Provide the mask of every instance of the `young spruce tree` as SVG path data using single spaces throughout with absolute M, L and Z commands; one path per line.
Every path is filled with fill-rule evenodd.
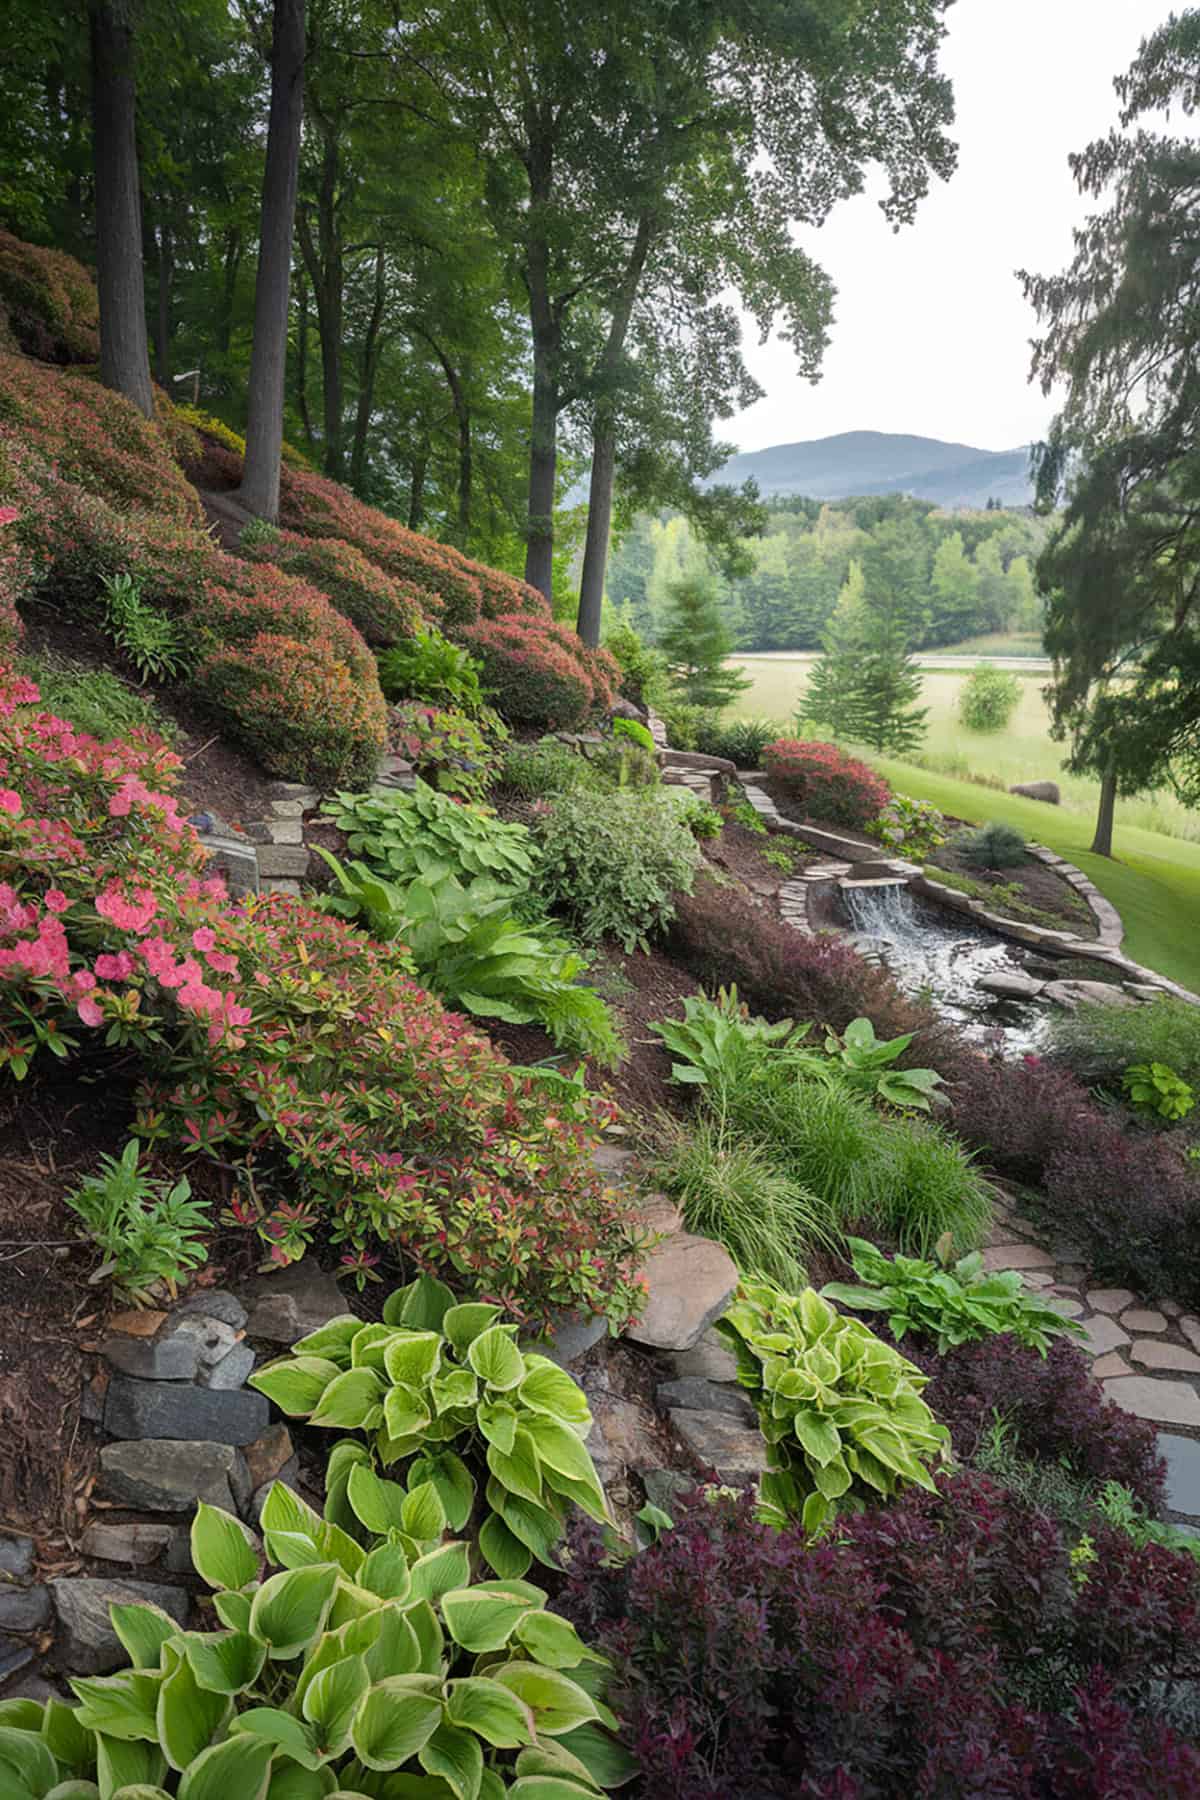
M 734 648 L 732 635 L 724 621 L 714 583 L 705 574 L 691 573 L 672 584 L 667 593 L 668 613 L 658 635 L 658 647 L 666 657 L 678 696 L 689 704 L 717 711 L 727 706 L 737 694 L 752 685 L 749 679 L 725 663 Z
M 876 750 L 903 756 L 916 748 L 924 736 L 928 708 L 918 706 L 923 677 L 910 655 L 902 612 L 889 594 L 870 594 L 859 564 L 852 563 L 823 638 L 823 651 L 811 673 L 801 710 L 804 716 L 829 729 L 838 739 L 866 743 Z

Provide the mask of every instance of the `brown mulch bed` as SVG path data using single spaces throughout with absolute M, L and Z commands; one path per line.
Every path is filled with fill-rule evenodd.
M 1015 921 L 1066 929 L 1086 938 L 1096 938 L 1097 932 L 1095 920 L 1085 900 L 1051 867 L 1032 857 L 1014 867 L 993 871 L 974 866 L 948 842 L 937 849 L 928 860 L 936 878 L 937 867 L 965 876 L 989 891 L 989 902 L 996 912 Z M 1002 891 L 1014 884 L 1020 891 L 1020 905 L 1014 906 Z

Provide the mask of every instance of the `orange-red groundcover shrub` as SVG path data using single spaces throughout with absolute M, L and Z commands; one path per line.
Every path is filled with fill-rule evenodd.
M 0 1077 L 24 1075 L 49 1050 L 89 1056 L 100 1069 L 110 1052 L 145 1071 L 137 1130 L 146 1141 L 239 1167 L 253 1157 L 254 1184 L 235 1190 L 234 1215 L 284 1263 L 317 1241 L 338 1247 L 347 1271 L 365 1276 L 381 1258 L 432 1271 L 535 1320 L 564 1305 L 603 1312 L 619 1324 L 640 1304 L 626 1202 L 599 1180 L 590 1157 L 611 1105 L 513 1067 L 471 1025 L 415 984 L 403 946 L 381 946 L 339 920 L 283 896 L 231 903 L 220 880 L 204 879 L 200 849 L 172 794 L 179 759 L 146 735 L 102 745 L 41 708 L 34 684 L 0 668 Z

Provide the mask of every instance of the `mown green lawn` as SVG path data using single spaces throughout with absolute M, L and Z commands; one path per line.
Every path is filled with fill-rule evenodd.
M 1062 854 L 1085 871 L 1120 913 L 1125 927 L 1124 951 L 1136 960 L 1200 993 L 1200 844 L 1121 824 L 1119 802 L 1112 860 L 1089 854 L 1094 822 L 1075 813 L 925 771 L 897 761 L 869 757 L 896 789 L 927 801 L 954 816 L 978 823 L 993 819 L 1010 822 L 1027 836 Z

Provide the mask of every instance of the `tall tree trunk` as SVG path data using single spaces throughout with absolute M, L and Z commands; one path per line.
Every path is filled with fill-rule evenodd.
M 259 255 L 256 279 L 254 331 L 248 386 L 248 417 L 241 499 L 248 509 L 273 523 L 278 518 L 291 262 L 303 103 L 305 43 L 305 0 L 275 0 L 271 56 L 272 88 L 262 200 Z
M 157 302 L 155 320 L 155 365 L 158 384 L 169 393 L 171 384 L 170 361 L 170 332 L 174 271 L 174 251 L 173 236 L 169 223 L 162 218 L 157 229 Z
M 317 236 L 314 242 L 307 206 L 300 211 L 300 244 L 312 283 L 317 313 L 322 373 L 324 452 L 324 473 L 341 480 L 344 468 L 343 437 L 344 390 L 343 377 L 343 315 L 344 255 L 338 211 L 341 159 L 337 122 L 318 115 L 316 121 L 324 142 L 317 202 Z
M 469 537 L 473 483 L 473 449 L 471 411 L 462 377 L 442 347 L 422 325 L 413 321 L 411 328 L 430 346 L 443 370 L 449 390 L 458 432 L 458 489 L 456 531 L 459 547 L 465 549 Z
M 550 600 L 552 593 L 553 563 L 553 518 L 556 493 L 557 429 L 559 395 L 556 371 L 558 336 L 556 328 L 540 332 L 535 329 L 533 352 L 533 388 L 526 534 L 527 540 L 525 580 Z
M 237 282 L 243 247 L 242 233 L 239 227 L 231 226 L 226 229 L 223 256 L 221 306 L 217 330 L 217 345 L 223 357 L 228 357 L 231 347 Z
M 298 317 L 296 371 L 296 404 L 309 451 L 316 447 L 308 399 L 308 348 L 309 330 L 308 289 L 302 272 L 297 282 L 297 303 Z
M 1094 838 L 1091 847 L 1091 853 L 1111 859 L 1117 780 L 1115 773 L 1106 771 L 1102 778 L 1098 812 Z
M 635 239 L 613 307 L 609 331 L 601 361 L 600 380 L 593 434 L 593 451 L 586 536 L 576 628 L 581 640 L 593 647 L 599 646 L 603 599 L 610 539 L 616 454 L 616 392 L 623 353 L 638 288 L 649 251 L 652 231 L 650 215 L 641 215 Z
M 386 262 L 384 246 L 377 246 L 375 259 L 373 299 L 362 350 L 350 473 L 351 484 L 356 492 L 360 491 L 366 465 L 366 450 L 370 419 L 373 409 L 373 397 L 381 350 L 380 337 L 386 303 Z
M 427 442 L 422 449 L 414 455 L 410 478 L 410 500 L 407 524 L 410 530 L 418 532 L 424 517 L 424 496 L 429 454 L 429 447 Z
M 100 319 L 100 373 L 103 384 L 124 394 L 149 418 L 153 413 L 143 277 L 141 212 L 135 112 L 134 59 L 134 0 L 89 0 L 92 89 L 93 148 L 95 172 L 96 255 Z

